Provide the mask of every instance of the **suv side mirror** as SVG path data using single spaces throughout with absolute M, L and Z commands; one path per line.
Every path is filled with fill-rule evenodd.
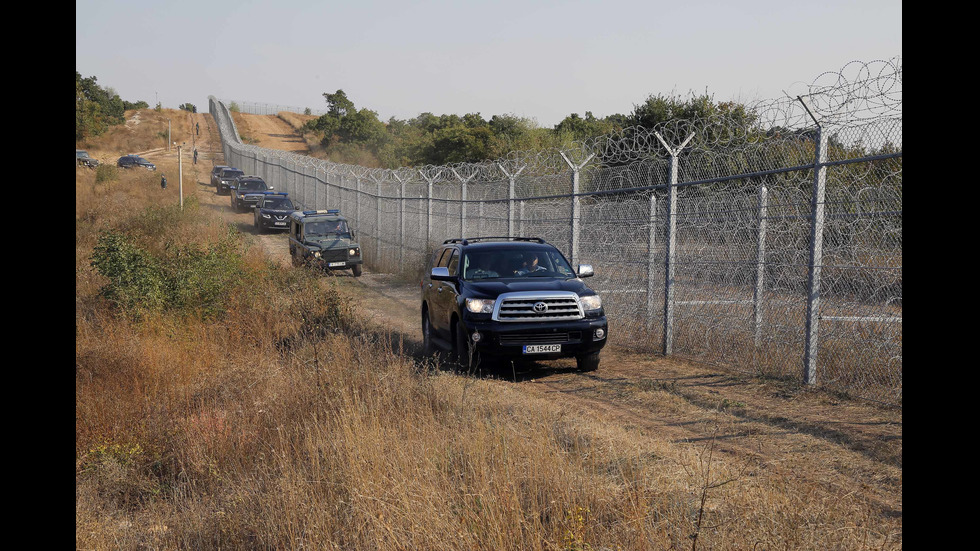
M 582 278 L 583 277 L 590 277 L 594 275 L 594 271 L 592 266 L 588 264 L 581 264 L 578 266 L 577 273 L 578 277 Z
M 270 185 L 268 186 L 268 190 L 274 190 L 274 187 Z
M 451 276 L 447 267 L 433 267 L 431 273 L 431 279 L 435 280 L 444 281 L 453 281 L 457 278 L 455 276 Z

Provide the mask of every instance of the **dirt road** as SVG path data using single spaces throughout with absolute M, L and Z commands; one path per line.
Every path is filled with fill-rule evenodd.
M 599 371 L 588 374 L 576 373 L 573 360 L 535 366 L 526 372 L 495 373 L 501 382 L 533 395 L 551 398 L 584 415 L 629 428 L 639 435 L 657 434 L 679 444 L 701 445 L 709 441 L 733 461 L 744 463 L 751 472 L 767 472 L 792 481 L 794 488 L 812 488 L 816 500 L 860 500 L 879 513 L 879 522 L 896 523 L 900 538 L 902 510 L 902 411 L 800 388 L 792 382 L 756 379 L 717 368 L 653 354 L 632 352 L 610 344 L 603 352 Z M 353 279 L 348 272 L 330 277 L 356 292 L 363 310 L 375 324 L 417 346 L 420 337 L 418 284 L 399 283 L 392 275 L 365 270 L 363 277 Z M 226 197 L 216 196 L 208 181 L 197 182 L 202 203 L 210 204 L 226 219 L 254 237 L 275 261 L 289 266 L 286 235 L 255 235 L 250 214 L 233 214 Z M 298 147 L 295 136 L 273 121 L 258 122 L 259 116 L 248 116 L 253 137 L 265 147 Z M 212 120 L 207 128 L 202 124 L 206 169 L 213 162 L 223 164 Z M 257 137 L 265 129 L 274 134 Z

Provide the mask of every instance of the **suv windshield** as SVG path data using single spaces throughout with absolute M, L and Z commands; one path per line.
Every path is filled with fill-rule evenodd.
M 306 236 L 323 236 L 339 234 L 345 234 L 349 233 L 346 221 L 342 220 L 337 220 L 333 221 L 327 220 L 322 221 L 306 222 L 304 230 Z
M 281 198 L 266 198 L 262 205 L 262 208 L 270 209 L 289 210 L 294 208 L 291 202 L 288 198 L 283 197 Z
M 238 189 L 241 191 L 259 191 L 267 189 L 266 185 L 264 181 L 254 180 L 246 180 L 241 182 Z
M 243 171 L 239 170 L 222 170 L 220 174 L 220 178 L 227 179 L 233 179 L 243 175 Z
M 464 254 L 462 266 L 462 279 L 470 280 L 504 278 L 556 277 L 563 278 L 575 277 L 573 271 L 565 259 L 557 250 L 530 249 L 512 248 L 468 252 Z

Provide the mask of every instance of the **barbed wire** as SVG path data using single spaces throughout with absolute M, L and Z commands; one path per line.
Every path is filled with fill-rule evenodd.
M 574 260 L 590 259 L 599 266 L 594 284 L 612 321 L 611 338 L 629 346 L 662 347 L 677 355 L 778 377 L 797 376 L 805 355 L 820 359 L 817 380 L 824 386 L 898 405 L 902 396 L 902 70 L 900 57 L 888 61 L 852 62 L 837 71 L 823 73 L 808 85 L 787 90 L 784 97 L 747 106 L 751 117 L 732 117 L 723 113 L 693 121 L 669 121 L 652 129 L 633 127 L 558 149 L 514 152 L 493 161 L 384 169 L 337 163 L 241 143 L 228 107 L 211 97 L 211 112 L 220 127 L 226 162 L 267 179 L 305 208 L 340 208 L 358 229 L 365 258 L 376 270 L 417 275 L 432 246 L 446 238 L 479 235 L 534 235 L 555 244 Z M 675 272 L 669 279 L 663 268 L 669 264 Z M 808 318 L 808 305 L 819 313 Z M 811 328 L 819 339 L 809 343 Z

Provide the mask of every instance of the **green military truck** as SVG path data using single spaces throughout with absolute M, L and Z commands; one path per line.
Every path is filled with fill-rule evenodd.
M 289 235 L 289 250 L 294 266 L 306 265 L 325 270 L 339 270 L 350 269 L 354 277 L 359 277 L 362 272 L 362 263 L 361 250 L 349 225 L 347 219 L 340 214 L 338 209 L 314 210 L 296 211 L 290 214 Z

